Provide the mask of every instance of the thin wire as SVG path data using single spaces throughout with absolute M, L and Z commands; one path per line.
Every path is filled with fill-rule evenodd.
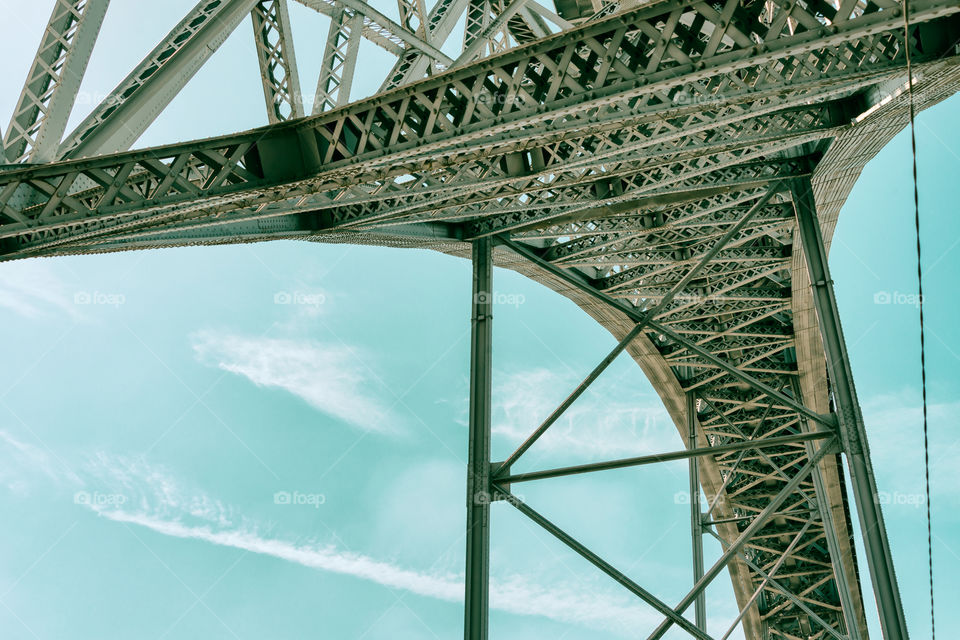
M 908 80 L 909 116 L 911 139 L 913 186 L 916 240 L 920 350 L 923 426 L 923 434 L 927 535 L 931 630 L 931 639 L 935 640 L 934 583 L 932 552 L 932 527 L 931 520 L 929 444 L 925 358 L 925 345 L 920 225 L 917 153 L 915 130 L 915 116 L 912 68 L 910 54 L 909 11 L 909 0 L 903 0 L 905 45 Z

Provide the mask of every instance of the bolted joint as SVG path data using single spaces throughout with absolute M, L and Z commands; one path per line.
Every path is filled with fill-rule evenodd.
M 858 417 L 854 410 L 848 406 L 840 407 L 838 418 L 842 443 L 845 451 L 851 455 L 858 455 L 864 453 L 864 447 L 857 424 Z
M 510 466 L 501 468 L 502 462 L 495 462 L 490 464 L 489 475 L 489 491 L 493 497 L 493 501 L 509 501 L 508 497 L 495 490 L 495 487 L 509 495 L 511 491 L 511 483 L 499 481 L 498 478 L 508 477 L 510 474 Z

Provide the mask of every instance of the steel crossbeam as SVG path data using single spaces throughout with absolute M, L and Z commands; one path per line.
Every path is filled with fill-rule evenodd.
M 166 160 L 150 170 L 135 154 L 96 161 L 96 166 L 64 165 L 65 172 L 47 167 L 6 172 L 0 177 L 0 193 L 13 182 L 45 201 L 26 211 L 18 211 L 0 194 L 4 210 L 35 221 L 40 212 L 71 224 L 108 212 L 136 209 L 140 215 L 201 201 L 206 209 L 231 209 L 309 192 L 367 177 L 356 165 L 362 158 L 371 173 L 403 174 L 405 158 L 422 167 L 424 156 L 487 138 L 566 119 L 572 124 L 586 116 L 609 118 L 609 111 L 636 104 L 661 109 L 675 106 L 668 95 L 702 81 L 705 72 L 674 65 L 657 72 L 647 63 L 641 70 L 638 57 L 628 59 L 636 68 L 617 65 L 588 78 L 574 78 L 552 60 L 568 60 L 584 44 L 625 50 L 628 29 L 649 26 L 656 16 L 653 8 L 643 8 L 498 55 L 494 68 L 479 74 L 472 66 L 418 83 L 415 93 L 385 94 L 347 108 L 268 135 L 261 132 L 156 150 L 151 155 Z M 825 38 L 818 30 L 768 40 L 762 54 L 744 57 L 736 46 L 699 64 L 712 73 L 754 73 L 777 87 L 783 76 L 771 74 L 767 65 L 809 52 L 813 42 L 832 78 L 847 73 L 888 73 L 902 67 L 903 49 L 895 18 L 879 11 L 847 22 Z M 164 173 L 137 198 L 104 188 L 89 190 L 88 199 L 52 197 L 45 185 L 52 183 L 69 193 L 81 176 L 90 180 L 96 171 L 151 180 L 158 170 Z M 917 20 L 947 12 L 932 0 L 914 6 Z M 802 86 L 804 75 L 820 73 L 818 66 L 798 65 L 789 87 Z M 929 48 L 915 53 L 918 64 L 942 54 Z M 719 105 L 736 100 L 736 88 L 719 97 Z M 843 49 L 847 61 L 841 66 L 831 45 Z M 283 149 L 288 160 L 280 164 L 268 161 Z M 230 175 L 230 181 L 204 179 L 210 173 Z M 697 85 L 697 92 L 716 92 L 720 88 Z M 855 52 L 865 48 L 873 52 L 869 58 Z M 677 10 L 699 10 L 677 2 Z M 639 85 L 628 78 L 643 76 Z M 549 111 L 539 107 L 549 102 Z

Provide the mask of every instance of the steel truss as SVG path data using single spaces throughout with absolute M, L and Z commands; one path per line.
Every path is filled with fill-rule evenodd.
M 261 74 L 263 80 L 266 105 L 269 120 L 273 123 L 304 116 L 303 100 L 291 32 L 290 20 L 286 0 L 261 0 L 252 10 L 251 15 Z
M 724 570 L 730 574 L 740 613 L 719 639 L 740 627 L 749 640 L 808 639 L 866 640 L 867 633 L 842 463 L 845 459 L 885 638 L 908 637 L 826 258 L 826 244 L 840 205 L 866 161 L 902 126 L 902 90 L 908 48 L 915 68 L 920 109 L 935 103 L 960 87 L 957 1 L 911 0 L 908 32 L 898 0 L 657 1 L 639 4 L 559 1 L 560 16 L 533 0 L 398 0 L 398 22 L 360 0 L 297 0 L 331 20 L 311 117 L 305 111 L 286 0 L 202 0 L 73 132 L 63 133 L 108 2 L 57 0 L 4 140 L 0 180 L 0 260 L 174 246 L 248 242 L 283 238 L 432 248 L 474 260 L 467 524 L 465 638 L 487 638 L 490 503 L 508 502 L 660 613 L 664 620 L 648 637 L 659 638 L 675 625 L 697 638 L 708 638 L 704 590 Z M 513 495 L 512 484 L 687 459 L 689 463 L 693 588 L 674 606 L 633 581 Z M 527 274 L 572 298 L 616 336 L 618 344 L 505 461 L 490 461 L 493 262 Z M 684 450 L 556 469 L 515 470 L 523 455 L 622 352 L 637 360 L 661 394 L 685 444 Z M 269 126 L 247 132 L 129 152 L 132 144 L 249 13 L 253 28 Z M 350 98 L 362 37 L 396 57 L 377 94 L 361 100 Z M 717 537 L 724 550 L 718 563 L 704 567 L 702 536 Z M 461 17 L 467 22 L 461 52 L 453 57 L 443 50 Z
M 663 314 L 672 299 L 718 255 L 748 222 L 786 186 L 780 182 L 768 190 L 723 236 L 715 241 L 658 302 L 643 312 L 622 303 L 580 276 L 539 257 L 533 248 L 499 236 L 498 242 L 538 266 L 624 314 L 635 325 L 585 379 L 505 461 L 494 465 L 487 490 L 471 490 L 498 494 L 568 546 L 667 617 L 649 638 L 658 639 L 675 623 L 697 638 L 711 638 L 706 632 L 705 589 L 726 565 L 739 556 L 752 567 L 759 583 L 722 639 L 726 640 L 761 595 L 777 614 L 792 608 L 807 614 L 806 622 L 816 624 L 804 632 L 843 638 L 860 637 L 858 623 L 852 616 L 842 618 L 843 605 L 830 607 L 809 595 L 828 581 L 843 585 L 824 548 L 835 550 L 839 546 L 832 520 L 827 513 L 818 463 L 827 455 L 841 449 L 842 437 L 836 417 L 819 415 L 800 404 L 796 387 L 777 390 L 654 321 Z M 681 350 L 695 353 L 741 380 L 761 396 L 766 406 L 761 415 L 739 424 L 752 426 L 749 434 L 730 418 L 737 414 L 719 410 L 709 397 L 692 390 L 686 393 L 688 444 L 687 450 L 524 473 L 511 473 L 512 466 L 543 435 L 616 358 L 645 331 L 667 338 Z M 680 460 L 689 459 L 694 589 L 673 609 L 618 571 L 509 492 L 514 483 Z M 721 492 L 709 497 L 709 510 L 701 512 L 698 458 L 709 458 L 728 468 Z M 762 505 L 735 502 L 739 491 L 731 491 L 730 482 L 739 471 L 744 490 L 773 481 L 786 484 Z M 740 534 L 731 542 L 710 529 L 730 522 L 716 519 L 713 514 L 721 497 L 735 501 L 733 520 Z M 708 570 L 704 571 L 701 535 L 707 531 L 724 541 L 724 555 Z M 789 558 L 793 571 L 786 578 L 805 577 L 814 584 L 798 595 L 773 578 Z M 791 186 L 798 220 L 806 215 L 801 194 L 810 194 L 810 182 L 800 180 Z M 893 570 L 888 546 L 885 553 L 869 559 L 872 574 Z M 866 510 L 864 526 L 883 529 L 876 500 Z M 876 496 L 875 480 L 853 471 L 854 482 L 867 485 L 861 491 Z M 822 243 L 818 223 L 804 242 Z M 695 603 L 696 625 L 682 616 Z M 885 624 L 885 637 L 907 637 L 905 627 L 887 634 Z M 899 598 L 895 579 L 885 585 L 894 598 Z M 778 404 L 785 405 L 787 414 L 774 415 L 771 410 Z M 766 554 L 771 557 L 764 569 L 754 560 Z M 825 269 L 825 254 L 809 251 L 812 261 L 821 258 Z M 898 599 L 892 618 L 903 620 Z M 831 611 L 829 616 L 809 606 L 810 602 Z M 836 595 L 852 611 L 849 595 Z M 821 426 L 811 430 L 808 418 Z M 859 464 L 853 455 L 851 466 Z

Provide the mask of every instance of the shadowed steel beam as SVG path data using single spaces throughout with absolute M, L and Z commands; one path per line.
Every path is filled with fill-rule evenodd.
M 832 445 L 837 441 L 833 438 L 819 449 L 794 476 L 751 522 L 740 534 L 737 539 L 728 546 L 720 557 L 673 610 L 676 614 L 682 614 L 698 596 L 726 566 L 743 546 L 749 540 L 761 529 L 787 499 L 792 495 L 825 455 L 833 449 Z M 648 640 L 657 640 L 663 636 L 676 621 L 669 615 L 654 632 L 649 636 Z
M 785 550 L 781 554 L 774 565 L 754 592 L 744 607 L 742 607 L 736 618 L 725 633 L 720 640 L 727 640 L 739 624 L 746 612 L 753 604 L 763 591 L 766 586 L 781 567 L 783 563 L 796 547 L 812 524 L 813 520 L 808 520 L 796 535 Z
M 489 581 L 489 523 L 491 498 L 489 485 L 492 377 L 492 243 L 488 238 L 473 241 L 473 280 L 468 458 L 467 483 L 466 560 L 465 585 L 465 640 L 486 640 L 488 636 Z
M 450 35 L 461 15 L 467 7 L 468 0 L 438 0 L 427 16 L 426 34 L 430 41 L 442 45 Z M 394 66 L 380 87 L 381 92 L 401 85 L 422 78 L 431 65 L 430 57 L 419 51 L 411 51 L 401 57 Z
M 391 19 L 362 0 L 298 0 L 303 4 L 331 18 L 336 12 L 344 8 L 362 16 L 361 34 L 373 43 L 398 56 L 404 55 L 405 48 L 424 54 L 444 64 L 449 64 L 452 59 L 427 41 L 418 30 L 413 31 Z M 404 0 L 400 0 L 402 10 Z
M 732 225 L 700 258 L 699 262 L 685 274 L 683 278 L 670 290 L 669 294 L 663 297 L 658 305 L 649 311 L 650 317 L 655 317 L 672 301 L 674 297 L 686 287 L 728 243 L 740 233 L 759 211 L 763 209 L 775 195 L 785 187 L 781 181 L 773 184 L 767 192 L 755 203 L 747 211 L 736 224 Z
M 712 245 L 709 250 L 703 253 L 697 266 L 689 271 L 674 287 L 670 299 L 671 301 L 675 295 L 686 287 L 702 269 L 711 260 L 735 237 L 740 233 L 759 211 L 763 209 L 776 194 L 784 189 L 785 185 L 782 181 L 774 183 L 766 193 L 757 202 L 753 204 L 741 218 L 725 232 L 723 236 Z M 666 306 L 661 302 L 650 314 L 654 316 Z
M 876 597 L 884 638 L 888 640 L 905 640 L 908 634 L 888 540 L 877 491 L 876 481 L 870 459 L 864 423 L 856 392 L 841 325 L 811 184 L 808 180 L 797 180 L 792 187 L 800 238 L 807 264 L 833 393 L 838 412 L 840 431 L 848 465 L 872 583 Z
M 818 615 L 804 602 L 760 567 L 753 562 L 746 554 L 741 551 L 736 554 L 741 560 L 745 562 L 750 569 L 754 571 L 764 579 L 768 581 L 769 585 L 778 590 L 820 625 L 832 636 L 837 640 L 848 640 L 848 638 L 842 635 Z M 726 544 L 724 540 L 712 530 L 708 529 L 707 531 L 722 544 Z
M 719 368 L 805 416 L 832 429 L 837 424 L 832 416 L 823 416 L 814 412 L 749 374 L 718 358 L 692 341 L 685 338 L 659 323 L 648 319 L 648 314 L 609 295 L 596 289 L 582 273 L 558 267 L 542 259 L 531 247 L 513 241 L 503 236 L 497 236 L 498 242 L 570 284 L 579 290 L 619 310 L 635 322 L 644 321 L 653 329 L 707 360 Z
M 513 0 L 503 10 L 479 35 L 474 38 L 465 46 L 463 51 L 453 63 L 450 68 L 463 66 L 475 58 L 481 51 L 506 25 L 509 19 L 524 7 L 527 0 Z
M 732 467 L 726 475 L 721 486 L 716 492 L 714 496 L 709 503 L 703 518 L 712 517 L 713 511 L 732 480 L 745 456 L 747 450 L 741 451 Z M 754 428 L 750 436 L 751 440 L 761 430 L 772 408 L 773 404 L 771 401 L 767 406 L 759 422 Z
M 719 358 L 690 340 L 674 332 L 663 324 L 652 321 L 648 324 L 655 330 L 733 376 L 763 392 L 767 395 L 785 404 L 792 409 L 812 420 L 816 421 L 832 429 L 837 424 L 833 416 L 823 416 L 813 411 L 727 362 Z
M 301 238 L 313 236 L 316 230 L 310 215 L 290 214 L 268 218 L 269 228 L 264 230 L 264 219 L 218 220 L 202 219 L 192 223 L 180 222 L 169 227 L 150 227 L 115 235 L 103 240 L 95 239 L 75 246 L 77 252 L 144 248 L 156 246 L 179 246 L 191 244 L 209 244 L 224 243 L 241 238 L 251 241 L 261 238 Z M 440 222 L 426 222 L 402 225 L 379 227 L 376 232 L 377 237 L 399 239 L 461 240 L 460 228 L 456 225 Z
M 731 421 L 727 415 L 716 407 L 710 400 L 704 398 L 703 401 L 708 408 L 712 409 L 731 430 L 745 438 L 747 437 L 745 433 Z M 784 479 L 788 479 L 782 469 L 764 452 L 760 451 L 759 453 L 763 460 L 773 468 L 779 476 Z
M 49 162 L 55 159 L 58 146 L 63 135 L 110 0 L 56 0 L 54 7 L 10 122 L 0 156 L 6 155 L 6 161 L 13 162 Z
M 689 499 L 691 522 L 691 531 L 693 578 L 694 585 L 703 577 L 704 568 L 702 520 L 700 496 L 700 482 L 698 457 L 692 456 L 688 458 L 689 476 Z M 688 432 L 688 450 L 692 451 L 697 448 L 696 416 L 697 400 L 694 392 L 686 392 L 686 412 Z M 705 632 L 707 628 L 706 609 L 706 595 L 702 591 L 697 597 L 695 604 L 695 619 L 697 627 Z
M 495 483 L 510 483 L 521 482 L 601 471 L 666 462 L 747 450 L 752 450 L 826 439 L 833 436 L 832 432 L 820 431 L 784 436 L 780 436 L 727 444 L 681 450 L 659 454 L 655 454 L 581 465 L 495 477 Z
M 626 576 L 546 518 L 519 499 L 501 488 L 495 486 L 494 490 L 521 512 L 585 559 L 670 619 L 692 635 L 703 640 L 712 640 L 710 636 L 677 613 L 661 600 Z

